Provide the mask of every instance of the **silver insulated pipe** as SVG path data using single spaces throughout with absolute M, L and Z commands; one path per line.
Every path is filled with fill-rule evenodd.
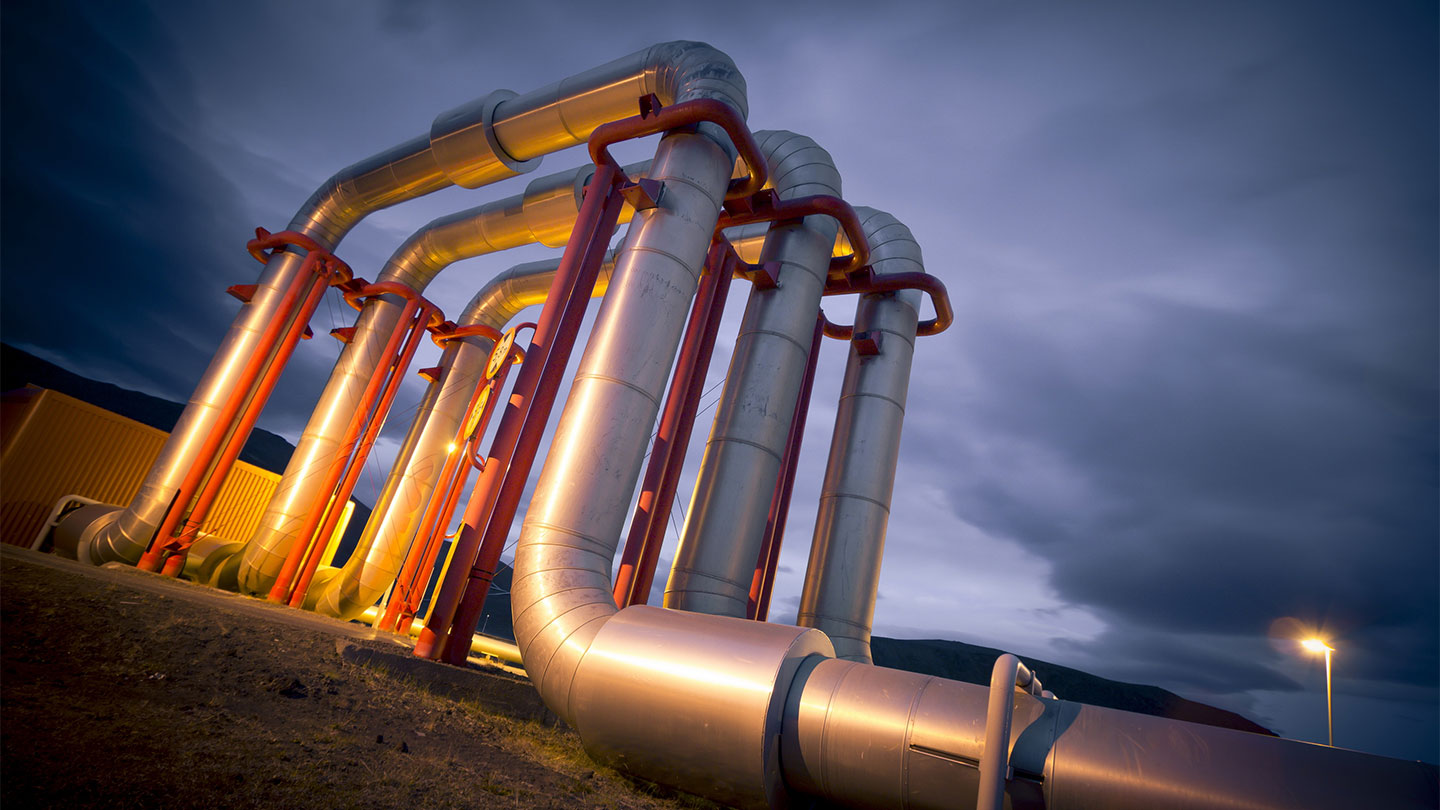
M 820 629 L 832 640 L 839 658 L 870 663 L 870 638 L 916 336 L 921 295 L 917 289 L 888 293 L 872 293 L 860 296 L 854 322 L 855 334 L 868 333 L 878 344 L 878 354 L 863 355 L 850 346 L 796 625 Z M 876 276 L 925 271 L 920 249 L 908 228 L 889 214 L 869 208 L 856 207 L 871 253 L 871 266 Z
M 728 82 L 739 75 L 728 56 L 703 43 L 678 41 L 656 45 L 524 95 L 501 90 L 438 116 L 427 133 L 346 168 L 322 185 L 297 212 L 288 227 L 333 250 L 346 233 L 369 213 L 455 184 L 475 188 L 533 170 L 542 155 L 584 142 L 597 125 L 635 115 L 638 99 L 654 93 L 665 104 L 709 94 L 725 94 Z M 96 563 L 137 561 L 150 542 L 205 439 L 211 431 L 246 359 L 255 353 L 262 332 L 277 311 L 283 292 L 296 277 L 303 257 L 296 249 L 276 250 L 266 265 L 251 301 L 242 308 L 138 492 L 126 508 L 102 516 L 71 532 L 84 538 L 78 557 Z
M 485 370 L 493 342 L 479 335 L 449 341 L 440 361 L 437 379 L 420 405 L 354 552 L 340 570 L 318 571 L 305 603 L 321 613 L 353 620 L 377 601 L 395 580 L 416 533 L 425 506 L 437 486 L 439 475 L 473 392 Z M 554 259 L 517 265 L 495 276 L 475 294 L 458 320 L 459 326 L 486 325 L 501 331 L 525 308 L 543 303 L 560 260 Z M 608 286 L 615 254 L 611 251 L 601 269 L 593 295 L 602 297 Z
M 320 494 L 326 471 L 340 452 L 347 423 L 360 402 L 368 380 L 380 365 L 385 344 L 401 315 L 405 304 L 398 296 L 384 295 L 365 300 L 351 338 L 340 356 L 252 537 L 244 548 L 238 573 L 241 590 L 252 593 L 266 593 L 274 583 L 307 512 Z M 437 275 L 454 262 L 536 242 L 553 247 L 564 246 L 577 215 L 583 190 L 594 169 L 593 164 L 533 180 L 522 194 L 439 218 L 413 234 L 390 256 L 377 282 L 398 282 L 422 293 Z M 627 206 L 621 211 L 621 222 L 628 221 L 633 211 Z M 644 171 L 646 164 L 637 164 L 626 171 Z
M 749 297 L 665 593 L 665 607 L 744 618 L 750 586 L 814 333 L 815 317 L 822 295 L 839 224 L 830 216 L 812 215 L 799 222 L 774 223 L 765 235 L 760 261 L 780 263 L 779 286 L 769 289 L 754 288 Z M 808 137 L 785 131 L 767 131 L 755 133 L 771 171 L 771 183 L 782 200 L 813 195 L 841 196 L 841 179 L 829 154 Z

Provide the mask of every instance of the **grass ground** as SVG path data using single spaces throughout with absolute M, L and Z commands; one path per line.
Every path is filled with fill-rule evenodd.
M 8 548 L 0 561 L 0 803 L 15 808 L 329 807 L 666 808 L 714 806 L 635 781 L 590 762 L 575 735 L 545 711 L 527 681 L 502 671 L 466 671 L 416 661 L 387 636 L 306 616 L 230 595 L 192 593 L 184 583 L 154 583 L 149 574 L 68 567 Z

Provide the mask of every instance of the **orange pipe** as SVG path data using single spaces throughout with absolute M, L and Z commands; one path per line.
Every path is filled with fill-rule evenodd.
M 360 400 L 360 405 L 352 416 L 337 454 L 329 468 L 318 496 L 288 553 L 279 575 L 268 596 L 270 602 L 288 602 L 292 583 L 321 522 L 327 513 L 330 495 L 335 492 L 350 456 L 354 450 L 363 424 L 379 394 L 385 375 L 378 369 L 370 378 Z M 393 330 L 382 352 L 381 357 L 393 357 L 400 347 L 403 331 L 398 328 Z M 406 323 L 414 317 L 420 304 L 412 297 L 406 304 L 399 323 Z
M 257 349 L 249 358 L 201 447 L 155 537 L 136 566 L 144 570 L 159 572 L 171 537 L 188 507 L 215 455 L 265 366 L 269 355 L 269 348 L 278 340 L 306 286 L 318 283 L 318 279 L 310 274 L 318 257 L 311 254 L 306 256 L 300 270 L 285 291 L 276 315 L 268 324 L 260 339 Z
M 289 604 L 295 607 L 301 606 L 311 581 L 318 567 L 324 546 L 335 530 L 343 510 L 343 504 L 351 495 L 400 387 L 404 375 L 419 345 L 420 336 L 438 312 L 437 308 L 417 296 L 408 300 L 394 334 L 400 334 L 404 324 L 413 322 L 399 355 L 385 367 L 388 374 L 377 404 L 371 413 L 362 437 L 349 462 L 349 467 L 333 498 L 328 503 L 326 518 L 315 540 L 309 547 L 300 576 L 290 597 Z M 391 357 L 389 351 L 381 357 Z M 383 287 L 384 283 L 371 286 Z

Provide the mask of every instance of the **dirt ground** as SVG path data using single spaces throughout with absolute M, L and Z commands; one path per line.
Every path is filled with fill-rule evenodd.
M 129 570 L 90 569 L 5 546 L 0 566 L 0 803 L 13 808 L 371 807 L 638 808 L 715 807 L 703 801 L 633 781 L 589 761 L 575 734 L 550 716 L 524 678 L 499 671 L 462 670 L 415 660 L 391 636 L 246 599 Z

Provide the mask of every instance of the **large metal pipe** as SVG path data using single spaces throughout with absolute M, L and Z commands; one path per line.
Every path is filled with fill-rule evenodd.
M 870 637 L 916 337 L 921 294 L 917 289 L 861 295 L 857 305 L 854 332 L 867 332 L 878 342 L 878 354 L 863 355 L 851 344 L 841 392 L 796 624 L 820 629 L 830 637 L 841 659 L 870 662 Z M 871 250 L 871 266 L 876 276 L 924 271 L 921 250 L 908 228 L 888 213 L 862 207 L 856 209 Z
M 831 658 L 833 648 L 819 631 L 638 606 L 616 612 L 608 577 L 626 509 L 703 251 L 704 231 L 683 220 L 672 237 L 646 228 L 636 248 L 622 255 L 521 532 L 511 599 L 518 645 L 532 679 L 550 708 L 578 730 L 590 755 L 633 773 L 741 807 L 780 807 L 790 790 L 849 807 L 973 807 L 984 743 L 988 692 L 982 687 Z M 1383 795 L 1388 806 L 1434 806 L 1433 770 L 1410 763 L 1017 694 L 1010 742 L 1013 774 L 1003 787 L 1012 807 L 1353 807 Z M 658 215 L 637 220 L 636 229 L 662 224 Z M 685 204 L 668 190 L 666 212 Z M 690 245 L 683 255 L 675 251 L 688 232 Z M 676 255 L 690 256 L 694 264 L 676 266 Z M 667 250 L 645 250 L 663 239 Z
M 420 405 L 354 552 L 341 569 L 318 576 L 307 603 L 323 614 L 352 620 L 369 608 L 394 581 L 417 530 L 423 509 L 434 491 L 446 456 L 451 452 L 450 443 L 463 420 L 470 397 L 486 367 L 493 342 L 486 337 L 475 336 L 448 341 L 440 362 L 437 378 Z M 457 322 L 459 326 L 484 325 L 502 331 L 525 308 L 543 303 L 560 260 L 554 259 L 517 265 L 495 276 L 474 295 Z M 606 259 L 593 295 L 602 297 L 608 285 L 614 258 L 613 251 Z
M 1009 736 L 1011 778 L 1003 785 L 1011 808 L 1071 808 L 1274 808 L 1435 807 L 1434 769 L 1424 765 L 1272 737 L 1033 696 L 1013 690 L 1013 727 Z M 815 658 L 805 664 L 790 691 L 783 721 L 781 764 L 788 786 L 846 807 L 954 808 L 975 806 L 985 745 L 988 691 L 985 687 L 851 662 Z
M 303 522 L 303 514 L 315 503 L 324 480 L 323 473 L 345 449 L 342 440 L 347 422 L 358 406 L 363 388 L 384 359 L 383 344 L 398 324 L 404 304 L 399 297 L 386 295 L 365 300 L 349 342 L 345 345 L 275 491 L 245 549 L 239 571 L 240 590 L 257 594 L 270 589 Z M 377 281 L 403 284 L 421 294 L 440 272 L 454 262 L 536 242 L 552 247 L 563 245 L 575 220 L 585 183 L 594 172 L 593 164 L 533 180 L 522 194 L 436 219 L 408 238 L 389 258 Z M 643 171 L 647 166 L 639 163 L 626 171 Z M 623 221 L 632 213 L 628 207 L 620 214 Z
M 813 215 L 800 222 L 780 222 L 769 226 L 760 259 L 781 264 L 779 285 L 770 289 L 754 288 L 750 295 L 667 585 L 664 605 L 670 608 L 745 618 L 751 583 L 812 342 L 816 314 L 822 295 L 839 224 L 832 217 Z M 813 195 L 840 196 L 841 179 L 829 154 L 807 137 L 784 131 L 757 132 L 756 136 L 771 168 L 773 187 L 782 199 Z
M 602 622 L 616 611 L 609 584 L 611 564 L 649 436 L 732 171 L 734 154 L 723 135 L 717 141 L 708 129 L 695 133 L 673 132 L 661 138 L 651 174 L 665 185 L 657 207 L 639 213 L 632 223 L 565 406 L 522 528 L 512 598 L 515 633 L 529 672 L 549 706 L 563 718 L 573 720 L 570 689 L 577 666 Z M 722 99 L 744 111 L 743 85 L 732 79 Z
M 638 99 L 653 94 L 666 104 L 701 96 L 722 97 L 743 108 L 744 82 L 728 56 L 703 43 L 677 41 L 659 44 L 519 97 L 503 89 L 438 116 L 427 133 L 344 169 L 321 186 L 297 212 L 289 227 L 333 250 L 346 233 L 370 212 L 456 184 L 473 188 L 535 169 L 541 155 L 584 142 L 596 125 L 636 114 Z M 75 532 L 88 538 L 79 558 L 101 563 L 111 561 L 136 562 L 150 542 L 187 471 L 196 463 L 197 450 L 215 423 L 222 403 L 233 393 L 233 379 L 257 345 L 259 337 L 299 268 L 302 257 L 296 250 L 280 250 L 268 262 L 250 302 L 242 308 L 136 496 L 126 508 L 98 518 L 104 523 Z

